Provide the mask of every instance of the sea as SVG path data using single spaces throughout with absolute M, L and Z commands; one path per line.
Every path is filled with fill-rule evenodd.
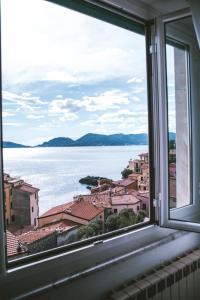
M 79 179 L 88 175 L 93 176 L 97 176 L 109 178 L 115 180 L 121 179 L 121 172 L 128 164 L 128 160 L 138 158 L 138 154 L 144 152 L 148 152 L 148 145 L 134 145 L 132 146 L 114 146 L 80 147 L 68 147 L 34 148 L 6 148 L 3 150 L 4 172 L 8 173 L 13 177 L 17 177 L 22 179 L 28 183 L 40 189 L 39 194 L 39 213 L 40 215 L 54 206 L 71 201 L 75 195 L 86 194 L 90 193 L 86 186 L 79 183 Z

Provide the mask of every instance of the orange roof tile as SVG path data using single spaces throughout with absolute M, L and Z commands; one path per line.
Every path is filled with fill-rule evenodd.
M 87 220 L 89 221 L 93 219 L 98 215 L 104 211 L 104 209 L 96 206 L 91 203 L 87 202 L 82 199 L 81 200 L 77 200 L 64 204 L 54 207 L 43 214 L 40 218 L 61 213 L 63 213 L 71 215 L 81 219 Z
M 114 185 L 126 187 L 134 183 L 135 181 L 135 180 L 128 178 L 126 179 L 119 180 L 117 181 L 113 181 L 113 183 Z
M 58 230 L 63 231 L 67 231 L 77 226 L 80 226 L 80 224 L 74 222 L 69 220 L 60 220 L 62 221 L 58 221 L 53 223 L 46 224 L 46 225 L 42 227 L 42 230 L 47 230 L 56 231 Z
M 21 245 L 20 246 L 19 239 L 9 231 L 7 229 L 6 233 L 7 245 L 7 255 L 8 257 L 22 254 L 23 253 L 25 253 L 25 251 Z
M 124 194 L 126 195 L 122 195 L 114 196 L 112 198 L 112 205 L 134 205 L 140 202 L 141 200 L 136 197 L 138 196 L 130 194 Z
M 19 241 L 23 243 L 30 244 L 36 241 L 44 238 L 48 236 L 53 234 L 55 232 L 51 230 L 36 230 L 34 231 L 30 231 L 26 233 L 22 234 L 18 236 Z

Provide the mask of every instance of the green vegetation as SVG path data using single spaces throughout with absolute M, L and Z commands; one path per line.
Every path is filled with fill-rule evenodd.
M 98 235 L 103 233 L 103 222 L 100 220 L 95 220 L 91 222 L 88 225 L 80 227 L 77 234 L 79 240 L 81 240 Z
M 105 232 L 109 232 L 112 231 L 132 225 L 139 223 L 144 221 L 145 216 L 145 212 L 143 211 L 139 211 L 136 215 L 132 210 L 132 209 L 125 208 L 118 213 L 113 213 L 115 214 L 108 215 L 105 221 L 105 225 L 101 220 L 95 220 L 89 223 L 88 225 L 80 227 L 77 233 L 77 236 L 78 240 L 82 240 L 91 237 L 99 235 Z
M 129 175 L 133 173 L 133 171 L 127 168 L 126 168 L 121 172 L 122 176 L 123 179 L 128 178 Z
M 105 180 L 109 182 L 112 182 L 112 180 L 102 177 L 92 176 L 87 175 L 89 176 L 84 177 L 79 180 L 79 183 L 88 185 L 89 186 L 97 186 L 98 184 L 98 180 Z

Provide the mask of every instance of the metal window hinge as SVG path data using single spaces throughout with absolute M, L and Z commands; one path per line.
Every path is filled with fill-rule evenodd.
M 156 53 L 157 51 L 157 45 L 155 44 L 153 44 L 149 46 L 149 53 L 152 54 Z

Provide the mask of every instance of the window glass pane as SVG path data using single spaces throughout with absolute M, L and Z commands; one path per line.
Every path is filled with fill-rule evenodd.
M 169 205 L 170 209 L 169 216 L 172 219 L 183 220 L 193 222 L 199 222 L 199 199 L 198 182 L 199 174 L 197 170 L 198 153 L 197 132 L 199 126 L 197 116 L 198 109 L 197 102 L 197 95 L 199 88 L 198 80 L 199 76 L 199 52 L 191 17 L 166 24 L 166 51 L 167 73 L 168 110 L 169 152 Z
M 93 18 L 63 7 L 42 0 L 6 0 L 2 2 L 3 86 L 3 143 L 5 217 L 7 228 L 7 252 L 9 260 L 64 245 L 149 220 L 149 168 L 148 145 L 148 112 L 147 108 L 145 36 Z
M 189 148 L 189 130 L 188 107 L 188 93 L 187 70 L 187 66 L 188 52 L 185 48 L 181 48 L 171 44 L 166 46 L 168 76 L 168 113 L 169 135 L 168 133 L 169 141 L 169 188 L 170 208 L 176 208 L 189 205 L 191 201 L 190 194 L 190 187 Z

